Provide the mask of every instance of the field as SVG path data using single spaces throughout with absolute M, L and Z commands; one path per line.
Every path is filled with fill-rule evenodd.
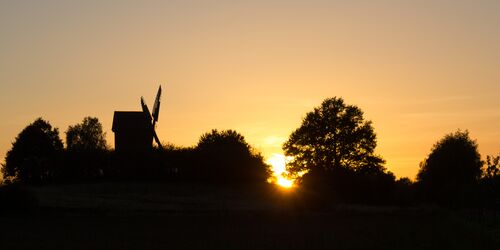
M 28 212 L 5 211 L 0 217 L 0 231 L 1 249 L 500 249 L 500 217 L 497 211 L 459 210 L 452 211 L 436 208 L 414 208 L 346 206 L 335 206 L 321 212 L 292 208 L 284 201 L 289 194 L 276 192 L 269 198 L 259 198 L 258 192 L 238 189 L 227 190 L 214 187 L 190 184 L 103 183 L 29 188 L 39 201 L 39 207 Z

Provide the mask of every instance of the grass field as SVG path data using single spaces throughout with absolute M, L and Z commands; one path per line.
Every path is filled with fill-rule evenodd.
M 0 249 L 500 249 L 500 218 L 498 212 L 486 211 L 451 211 L 434 208 L 404 208 L 386 207 L 336 206 L 322 212 L 291 209 L 278 202 L 257 199 L 254 193 L 235 189 L 230 191 L 212 187 L 188 184 L 123 184 L 109 183 L 29 188 L 39 200 L 39 208 L 26 213 L 7 211 L 0 216 Z

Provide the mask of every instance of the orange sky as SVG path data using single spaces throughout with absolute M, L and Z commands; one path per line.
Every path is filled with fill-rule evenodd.
M 107 133 L 108 143 L 114 143 L 111 128 L 113 110 L 140 110 L 139 98 L 143 94 L 151 108 L 158 83 L 164 87 L 161 111 L 157 131 L 161 140 L 184 146 L 194 145 L 201 134 L 213 128 L 238 130 L 254 146 L 267 156 L 280 152 L 281 145 L 292 131 L 299 126 L 303 115 L 328 97 L 341 96 L 347 103 L 359 106 L 373 123 L 379 142 L 378 151 L 387 161 L 387 168 L 399 176 L 415 177 L 419 164 L 429 152 L 433 144 L 444 135 L 459 128 L 469 130 L 472 138 L 477 139 L 482 156 L 500 153 L 500 17 L 500 1 L 271 1 L 125 1 L 60 1 L 1 1 L 0 9 L 0 155 L 2 159 L 16 136 L 26 125 L 41 116 L 60 128 L 62 138 L 68 126 L 79 122 L 86 116 L 96 116 L 101 120 Z

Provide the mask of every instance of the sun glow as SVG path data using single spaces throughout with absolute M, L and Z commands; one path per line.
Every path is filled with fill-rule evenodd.
M 289 188 L 293 187 L 293 183 L 294 181 L 290 179 L 286 179 L 285 177 L 278 177 L 277 182 L 276 180 L 276 184 L 285 188 Z
M 293 187 L 294 183 L 294 179 L 289 179 L 287 176 L 288 172 L 286 170 L 286 164 L 291 158 L 292 157 L 287 157 L 281 154 L 274 154 L 265 162 L 270 165 L 271 165 L 272 175 L 268 180 L 270 183 L 274 183 L 280 186 L 285 188 L 289 188 Z

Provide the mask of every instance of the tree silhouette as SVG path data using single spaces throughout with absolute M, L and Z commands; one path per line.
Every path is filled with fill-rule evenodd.
M 375 154 L 376 138 L 371 122 L 364 119 L 362 110 L 353 105 L 347 105 L 342 98 L 335 97 L 326 99 L 303 119 L 301 126 L 293 132 L 283 146 L 285 154 L 294 157 L 287 167 L 292 175 L 298 175 L 302 172 L 308 172 L 298 179 L 306 196 L 307 202 L 315 206 L 323 206 L 333 202 L 364 203 L 377 204 L 389 201 L 395 185 L 395 178 L 393 174 L 385 171 L 383 159 Z
M 500 155 L 495 156 L 487 156 L 486 160 L 486 164 L 481 181 L 481 192 L 483 201 L 485 205 L 499 209 L 500 207 Z
M 233 130 L 224 130 L 219 132 L 217 129 L 214 129 L 210 132 L 206 133 L 201 136 L 197 145 L 198 149 L 221 148 L 225 147 L 230 148 L 234 150 L 239 150 L 248 151 L 250 150 L 250 146 L 245 140 L 244 136 Z
M 93 180 L 102 176 L 107 164 L 107 146 L 102 126 L 98 119 L 93 117 L 85 117 L 81 123 L 73 126 L 69 126 L 66 132 L 66 138 L 67 150 L 65 154 L 65 167 L 61 169 L 58 177 L 62 180 Z
M 343 99 L 335 97 L 324 100 L 321 106 L 317 107 L 304 118 L 301 126 L 291 134 L 288 140 L 283 146 L 284 151 L 286 155 L 293 156 L 293 160 L 289 164 L 289 169 L 291 173 L 298 173 L 304 171 L 324 170 L 329 171 L 341 168 L 352 169 L 358 169 L 366 167 L 381 169 L 381 165 L 385 162 L 380 157 L 374 154 L 374 150 L 376 146 L 376 136 L 370 121 L 365 121 L 363 117 L 363 112 L 357 107 L 353 105 L 346 105 Z
M 265 182 L 269 175 L 269 167 L 263 161 L 263 157 L 254 151 L 251 146 L 247 143 L 242 135 L 233 130 L 227 130 L 219 131 L 214 129 L 210 132 L 202 135 L 196 148 L 197 155 L 199 160 L 199 164 L 194 164 L 199 166 L 193 174 L 200 179 L 212 182 L 224 183 Z
M 417 176 L 418 184 L 426 199 L 439 203 L 448 204 L 457 204 L 465 202 L 471 198 L 478 182 L 482 174 L 482 167 L 483 163 L 479 154 L 476 141 L 470 139 L 468 131 L 462 131 L 458 130 L 457 132 L 448 134 L 434 145 L 429 155 L 420 165 L 420 169 Z
M 486 161 L 486 167 L 484 173 L 484 178 L 496 178 L 500 176 L 500 155 L 496 156 L 489 156 L 488 154 Z
M 107 147 L 105 138 L 105 134 L 103 131 L 102 126 L 98 119 L 94 117 L 85 117 L 81 124 L 77 124 L 73 126 L 69 126 L 68 130 L 66 132 L 66 142 L 68 150 L 80 151 L 84 151 L 105 150 Z
M 63 149 L 63 144 L 59 136 L 58 128 L 54 128 L 46 121 L 41 118 L 39 118 L 22 130 L 16 138 L 11 150 L 7 152 L 6 158 L 2 170 L 4 178 L 12 178 L 20 182 L 25 183 L 36 184 L 48 181 L 52 179 L 57 169 L 58 158 Z

